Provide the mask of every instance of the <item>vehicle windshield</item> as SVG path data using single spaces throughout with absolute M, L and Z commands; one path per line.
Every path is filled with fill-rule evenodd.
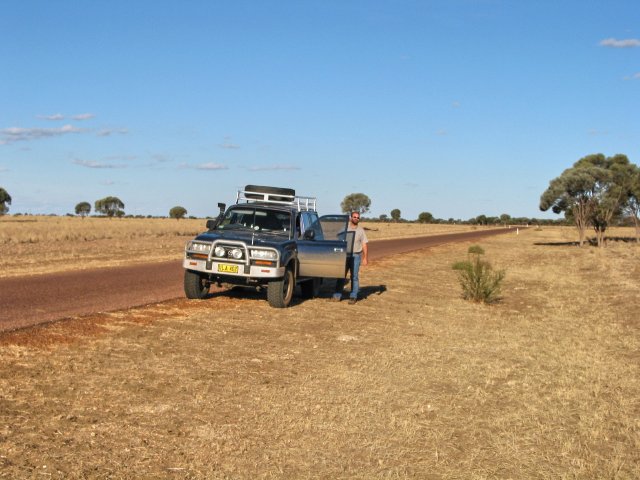
M 284 233 L 289 234 L 290 228 L 290 213 L 259 208 L 242 206 L 244 207 L 231 208 L 226 212 L 222 220 L 216 228 L 223 230 L 240 229 L 249 229 L 255 231 L 261 231 L 273 233 Z

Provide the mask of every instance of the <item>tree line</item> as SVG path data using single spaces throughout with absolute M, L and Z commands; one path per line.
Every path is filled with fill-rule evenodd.
M 398 222 L 440 224 L 461 224 L 484 225 L 504 225 L 515 224 L 519 225 L 542 224 L 566 224 L 565 220 L 560 221 L 525 217 L 513 217 L 505 213 L 498 216 L 490 216 L 482 214 L 468 219 L 457 219 L 451 218 L 445 219 L 437 218 L 430 212 L 421 212 L 418 216 L 416 220 L 409 220 L 402 218 L 401 210 L 397 208 L 392 209 L 388 214 L 382 214 L 377 217 L 367 217 L 363 215 L 370 211 L 371 200 L 365 193 L 352 193 L 345 196 L 341 204 L 341 208 L 344 213 L 349 213 L 355 211 L 359 212 L 364 220 L 371 222 Z
M 575 224 L 579 233 L 579 244 L 584 245 L 587 228 L 592 227 L 596 234 L 596 241 L 599 246 L 604 245 L 606 231 L 612 225 L 623 225 L 627 220 L 635 226 L 636 238 L 640 243 L 640 168 L 629 161 L 626 155 L 620 154 L 609 157 L 599 153 L 586 156 L 576 162 L 558 177 L 550 181 L 549 186 L 540 197 L 539 207 L 542 212 L 550 209 L 557 214 L 564 213 L 564 219 L 551 220 L 522 217 L 512 217 L 506 213 L 499 216 L 480 215 L 466 220 L 450 218 L 446 220 L 436 218 L 429 212 L 421 212 L 416 221 L 420 223 L 462 223 L 483 225 L 532 224 Z M 362 215 L 364 220 L 384 222 L 407 222 L 402 217 L 401 210 L 397 208 L 392 209 L 389 215 L 383 214 L 376 218 L 363 217 L 370 210 L 371 200 L 368 195 L 359 192 L 346 195 L 341 203 L 341 210 L 346 213 L 357 211 Z M 125 205 L 118 197 L 108 196 L 94 202 L 94 213 L 108 217 L 123 217 Z M 0 187 L 0 215 L 7 213 L 13 199 L 5 189 Z M 75 208 L 75 214 L 84 217 L 91 213 L 91 204 L 85 201 L 77 204 Z M 175 206 L 170 209 L 169 217 L 179 219 L 184 218 L 188 212 L 183 206 Z
M 125 216 L 125 204 L 118 197 L 112 196 L 108 196 L 95 201 L 93 207 L 96 214 L 112 218 L 113 216 L 120 218 Z M 12 200 L 11 196 L 4 188 L 0 187 L 0 216 L 8 213 Z M 92 206 L 88 201 L 82 201 L 75 205 L 75 214 L 83 218 L 91 214 Z M 181 206 L 174 206 L 169 211 L 169 217 L 177 219 L 182 219 L 188 214 L 187 210 Z
M 102 199 L 95 201 L 94 208 L 96 213 L 109 217 L 122 217 L 126 215 L 124 211 L 125 205 L 118 197 L 109 196 Z M 90 214 L 91 208 L 90 203 L 85 201 L 77 204 L 75 208 L 75 214 L 84 217 Z M 182 219 L 188 214 L 187 210 L 181 206 L 175 206 L 170 209 L 169 213 L 169 217 L 177 219 Z

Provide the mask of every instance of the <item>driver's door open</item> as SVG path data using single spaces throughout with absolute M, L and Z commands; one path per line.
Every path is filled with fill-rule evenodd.
M 308 277 L 333 278 L 343 278 L 345 274 L 347 257 L 352 254 L 354 233 L 347 231 L 349 215 L 326 215 L 318 219 L 309 229 L 313 233 L 302 238 L 298 242 L 299 276 Z

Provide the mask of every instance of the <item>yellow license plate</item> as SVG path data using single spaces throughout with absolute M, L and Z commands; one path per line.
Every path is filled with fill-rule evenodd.
M 218 264 L 218 268 L 217 271 L 223 273 L 232 273 L 237 274 L 239 270 L 239 266 L 238 265 L 234 265 Z

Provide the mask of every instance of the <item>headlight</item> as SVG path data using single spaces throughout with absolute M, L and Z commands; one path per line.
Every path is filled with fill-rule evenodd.
M 225 248 L 221 246 L 216 246 L 215 250 L 214 248 L 214 253 L 216 257 L 224 257 L 226 252 Z
M 191 251 L 204 253 L 208 253 L 209 252 L 211 248 L 211 244 L 196 242 L 191 242 L 188 249 Z
M 242 258 L 243 254 L 242 249 L 238 248 L 234 248 L 230 250 L 230 253 L 231 257 L 238 260 Z
M 250 254 L 252 258 L 258 259 L 275 260 L 277 259 L 277 255 L 275 251 L 269 250 L 261 250 L 255 249 L 250 251 Z

